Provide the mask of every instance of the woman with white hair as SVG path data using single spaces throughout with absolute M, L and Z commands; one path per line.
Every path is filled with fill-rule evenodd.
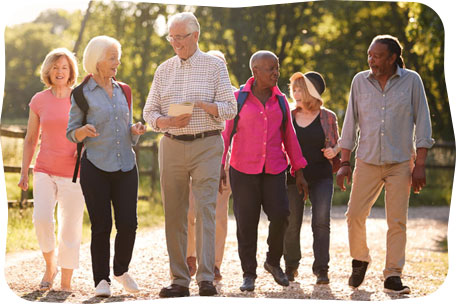
M 115 224 L 117 230 L 113 267 L 114 277 L 129 292 L 138 292 L 139 288 L 128 272 L 134 245 L 137 226 L 137 200 L 138 178 L 135 154 L 132 148 L 138 141 L 140 135 L 145 133 L 145 126 L 140 123 L 132 124 L 132 104 L 127 101 L 131 98 L 123 90 L 124 84 L 117 82 L 115 78 L 121 55 L 121 45 L 116 39 L 106 36 L 97 36 L 88 43 L 83 56 L 83 66 L 88 75 L 78 89 L 81 89 L 89 107 L 86 116 L 77 103 L 73 94 L 67 130 L 67 138 L 71 141 L 77 143 L 83 142 L 85 149 L 81 159 L 80 180 L 91 223 L 91 250 L 93 277 L 96 284 L 95 295 L 106 297 L 111 296 L 110 283 L 110 236 L 112 225 L 111 202 L 114 210 Z
M 84 205 L 84 199 L 79 182 L 72 184 L 71 179 L 76 161 L 75 155 L 76 145 L 68 141 L 65 137 L 65 133 L 70 105 L 70 98 L 71 88 L 75 83 L 78 75 L 78 71 L 76 59 L 70 51 L 64 48 L 59 48 L 50 52 L 46 57 L 41 68 L 41 80 L 48 88 L 34 95 L 29 104 L 30 108 L 26 137 L 25 137 L 20 181 L 18 185 L 24 191 L 28 190 L 29 178 L 28 172 L 40 135 L 41 139 L 40 148 L 33 171 L 33 191 L 34 201 L 33 220 L 39 245 L 46 263 L 46 271 L 38 288 L 42 291 L 49 290 L 58 272 L 58 267 L 61 267 L 61 290 L 70 291 L 73 269 L 78 269 Z M 56 241 L 55 234 L 54 211 L 58 200 L 58 255 L 55 254 Z

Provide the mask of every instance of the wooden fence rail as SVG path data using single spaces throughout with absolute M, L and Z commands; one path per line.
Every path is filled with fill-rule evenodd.
M 141 139 L 137 146 L 133 147 L 137 156 L 137 163 L 139 170 L 140 176 L 148 176 L 153 182 L 157 177 L 157 172 L 158 168 L 141 169 L 139 159 L 139 155 L 144 151 L 150 151 L 154 156 L 158 155 L 158 147 L 156 143 L 141 144 Z M 11 206 L 19 205 L 20 208 L 30 207 L 33 203 L 33 199 L 28 198 L 28 191 L 21 191 L 21 196 L 19 201 L 15 200 L 8 200 L 8 205 Z M 26 130 L 15 130 L 7 129 L 2 127 L 0 130 L 0 136 L 5 137 L 24 139 L 26 134 Z M 4 173 L 21 173 L 21 166 L 3 165 Z M 29 175 L 33 174 L 33 166 L 30 166 L 28 173 Z M 148 197 L 140 197 L 140 199 L 148 199 Z
M 156 164 L 146 170 L 140 165 L 140 154 L 144 151 L 148 151 L 152 153 L 152 158 L 157 160 L 158 154 L 158 147 L 156 142 L 152 143 L 141 143 L 141 140 L 134 148 L 137 158 L 137 163 L 140 176 L 148 176 L 153 183 L 158 177 L 158 168 Z M 444 149 L 453 152 L 452 159 L 448 160 L 445 164 L 433 163 L 428 164 L 428 168 L 445 169 L 454 169 L 454 158 L 455 142 L 446 142 L 440 141 L 435 143 L 432 149 Z M 26 130 L 14 130 L 3 128 L 0 129 L 0 135 L 5 137 L 20 138 L 25 139 Z M 33 204 L 33 200 L 28 198 L 28 191 L 21 191 L 21 196 L 20 201 L 8 201 L 9 206 L 17 205 L 18 203 L 21 208 L 29 206 Z M 20 173 L 22 167 L 16 166 L 4 165 L 4 173 Z M 29 176 L 34 171 L 32 166 L 29 170 Z M 140 199 L 148 199 L 148 197 L 140 197 Z

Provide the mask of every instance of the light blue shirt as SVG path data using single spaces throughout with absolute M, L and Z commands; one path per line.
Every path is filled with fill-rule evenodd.
M 125 96 L 121 88 L 116 81 L 112 80 L 113 90 L 112 100 L 103 88 L 99 86 L 92 77 L 83 88 L 83 93 L 88 103 L 89 107 L 87 115 L 87 124 L 93 125 L 99 134 L 97 137 L 86 137 L 83 141 L 87 155 L 87 159 L 98 168 L 104 171 L 109 172 L 121 171 L 125 172 L 133 169 L 136 164 L 135 154 L 132 148 L 139 141 L 139 135 L 132 135 L 130 129 L 132 125 L 132 109 L 128 109 L 128 104 Z M 78 142 L 74 135 L 76 129 L 82 126 L 83 113 L 77 105 L 72 96 L 71 100 L 72 104 L 70 109 L 68 126 L 66 135 L 69 140 L 76 143 Z
M 399 163 L 409 160 L 414 156 L 416 148 L 432 148 L 433 142 L 430 115 L 423 85 L 420 76 L 414 71 L 403 69 L 398 66 L 395 73 L 387 82 L 383 90 L 378 82 L 373 76 L 369 70 L 358 73 L 353 79 L 347 108 L 341 136 L 338 143 L 341 148 L 352 150 L 358 145 L 356 156 L 365 162 L 376 165 Z

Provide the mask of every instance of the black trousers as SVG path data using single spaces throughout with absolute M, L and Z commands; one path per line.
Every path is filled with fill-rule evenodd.
M 136 166 L 131 170 L 127 172 L 118 171 L 116 172 L 107 172 L 99 169 L 90 162 L 84 155 L 81 160 L 80 181 L 91 223 L 91 250 L 93 277 L 95 282 L 95 287 L 103 279 L 110 282 L 110 236 L 112 228 L 112 217 L 111 202 L 114 210 L 115 227 L 117 231 L 115 239 L 113 268 L 115 276 L 119 276 L 128 271 L 129 264 L 131 260 L 135 240 L 137 225 L 137 202 L 138 174 Z
M 288 224 L 289 208 L 289 204 L 286 189 L 286 178 L 285 171 L 277 175 L 273 175 L 264 173 L 258 174 L 245 174 L 230 167 L 230 180 L 233 198 L 233 207 L 237 225 L 237 230 L 238 250 L 244 277 L 248 276 L 256 278 L 256 274 L 257 262 L 256 257 L 259 219 L 262 207 L 269 220 L 269 229 L 267 241 L 268 249 L 266 260 L 270 265 L 279 266 L 283 251 L 283 247 L 284 235 Z

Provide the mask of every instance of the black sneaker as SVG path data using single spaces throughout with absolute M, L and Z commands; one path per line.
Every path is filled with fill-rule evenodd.
M 285 273 L 289 281 L 294 281 L 296 276 L 298 276 L 298 272 L 296 267 L 286 266 L 285 271 Z
M 355 288 L 359 287 L 362 283 L 364 279 L 367 268 L 369 263 L 367 262 L 356 260 L 352 260 L 352 273 L 349 279 L 349 286 Z
M 324 270 L 321 270 L 317 275 L 316 285 L 317 284 L 321 284 L 326 285 L 324 284 L 329 284 L 329 281 L 328 272 Z
M 384 291 L 387 293 L 404 294 L 408 294 L 410 293 L 410 289 L 408 286 L 404 286 L 402 283 L 401 278 L 398 276 L 392 276 L 387 278 L 384 282 Z

